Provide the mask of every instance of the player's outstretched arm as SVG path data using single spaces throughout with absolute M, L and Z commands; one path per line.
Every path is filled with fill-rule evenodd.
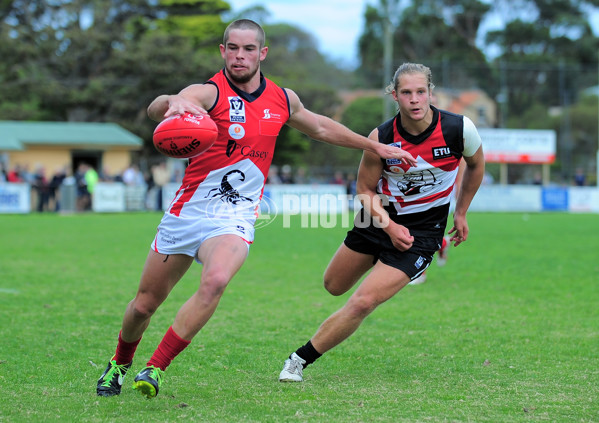
M 291 111 L 291 115 L 288 122 L 290 126 L 304 133 L 314 139 L 320 141 L 335 145 L 351 148 L 360 149 L 371 152 L 383 158 L 393 158 L 402 160 L 412 166 L 416 166 L 416 161 L 411 154 L 399 148 L 379 143 L 378 141 L 372 140 L 358 134 L 336 121 L 328 117 L 314 113 L 305 108 L 297 95 L 292 90 L 286 89 L 290 101 Z

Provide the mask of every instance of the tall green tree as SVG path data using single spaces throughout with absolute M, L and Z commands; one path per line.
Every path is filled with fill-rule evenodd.
M 596 76 L 599 45 L 599 39 L 594 35 L 585 11 L 585 7 L 592 6 L 592 2 L 557 0 L 518 0 L 515 5 L 511 2 L 499 1 L 495 3 L 496 13 L 504 13 L 501 18 L 507 22 L 504 29 L 488 33 L 486 37 L 487 44 L 498 51 L 495 63 L 504 82 L 503 90 L 506 96 L 509 112 L 519 116 L 535 100 L 544 102 L 549 106 L 555 106 L 574 101 L 580 89 L 596 84 Z M 514 10 L 525 10 L 526 14 L 515 14 Z
M 490 6 L 478 0 L 469 0 L 457 3 L 449 0 L 425 0 L 411 3 L 402 10 L 398 7 L 404 3 L 395 1 L 396 6 L 395 10 L 399 17 L 385 15 L 392 0 L 379 0 L 378 6 L 367 5 L 364 17 L 365 21 L 365 30 L 359 40 L 359 53 L 361 62 L 358 71 L 364 85 L 372 87 L 380 87 L 384 78 L 383 64 L 385 24 L 392 25 L 393 59 L 393 70 L 405 61 L 424 63 L 433 70 L 433 74 L 442 77 L 446 88 L 461 88 L 475 86 L 483 86 L 488 79 L 489 69 L 484 55 L 476 45 L 476 39 L 481 23 Z M 449 66 L 453 63 L 460 66 Z
M 25 2 L 17 1 L 2 3 L 3 23 L 0 35 L 4 42 L 0 48 L 7 58 L 0 66 L 0 74 L 3 79 L 0 89 L 0 94 L 5 100 L 0 108 L 5 119 L 37 119 L 67 121 L 110 121 L 119 123 L 146 139 L 149 145 L 153 124 L 146 117 L 145 108 L 156 95 L 166 92 L 176 92 L 191 82 L 203 82 L 220 65 L 218 43 L 207 48 L 203 45 L 206 35 L 200 30 L 195 37 L 185 33 L 186 27 L 178 21 L 167 23 L 169 10 L 181 11 L 181 2 L 167 1 L 163 4 L 145 0 L 57 0 L 52 2 L 42 1 Z M 188 9 L 195 3 L 199 12 L 205 11 L 219 13 L 228 8 L 227 4 L 218 0 L 186 1 Z M 220 21 L 218 14 L 209 16 L 206 21 Z M 224 27 L 221 21 L 219 31 L 221 35 Z
M 0 63 L 0 119 L 117 122 L 146 140 L 146 154 L 155 154 L 150 139 L 155 123 L 147 119 L 146 108 L 157 95 L 178 92 L 188 84 L 204 82 L 224 65 L 218 48 L 225 26 L 237 16 L 230 16 L 230 4 L 221 0 L 33 0 L 0 0 L 0 54 L 3 59 Z M 268 59 L 263 65 L 264 73 L 280 85 L 297 91 L 306 106 L 319 113 L 332 115 L 340 102 L 336 90 L 345 87 L 351 75 L 339 69 L 318 52 L 317 42 L 313 36 L 289 24 L 269 22 L 268 11 L 259 6 L 244 11 L 242 16 L 255 19 L 265 27 L 269 49 Z M 327 145 L 310 141 L 303 134 L 286 127 L 281 134 L 275 157 L 276 164 L 301 164 L 315 156 L 329 156 L 336 153 L 319 151 Z
M 586 168 L 593 168 L 594 156 L 585 146 L 589 138 L 597 139 L 598 133 L 586 133 L 580 129 L 589 126 L 575 127 L 573 111 L 578 110 L 579 98 L 584 89 L 597 84 L 599 38 L 594 35 L 588 19 L 589 10 L 599 5 L 598 1 L 538 0 L 522 0 L 512 1 L 502 0 L 494 3 L 494 10 L 506 23 L 504 29 L 487 33 L 486 42 L 499 52 L 494 62 L 499 75 L 503 121 L 512 127 L 527 127 L 523 117 L 538 104 L 542 104 L 547 108 L 557 108 L 561 111 L 558 128 L 558 160 L 565 180 L 571 179 L 576 163 L 586 162 Z

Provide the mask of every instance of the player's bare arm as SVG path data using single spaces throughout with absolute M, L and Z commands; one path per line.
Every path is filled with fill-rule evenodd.
M 162 95 L 158 97 L 152 102 L 148 108 L 148 116 L 155 121 L 160 122 L 165 118 L 177 114 L 183 114 L 187 112 L 194 114 L 207 114 L 206 110 L 210 108 L 216 100 L 217 90 L 215 86 L 211 84 L 194 84 L 185 88 L 176 95 Z
M 357 187 L 357 192 L 366 212 L 371 215 L 374 220 L 389 236 L 394 246 L 401 251 L 405 251 L 411 247 L 414 239 L 407 228 L 392 221 L 383 206 L 380 196 L 377 194 L 376 189 L 382 170 L 382 163 L 379 157 L 373 153 L 365 151 L 362 158 L 358 172 Z M 375 129 L 370 137 L 378 140 L 377 131 Z
M 410 153 L 396 147 L 382 144 L 375 140 L 372 140 L 357 134 L 338 122 L 328 117 L 314 113 L 304 107 L 296 93 L 289 89 L 286 89 L 290 103 L 291 115 L 288 121 L 288 125 L 304 133 L 314 139 L 331 144 L 351 148 L 360 149 L 374 153 L 383 158 L 394 158 L 402 160 L 412 166 L 416 166 L 416 161 Z
M 454 225 L 448 233 L 453 235 L 450 240 L 455 242 L 455 247 L 467 240 L 469 232 L 466 216 L 466 214 L 473 198 L 480 186 L 484 175 L 485 167 L 484 156 L 482 146 L 480 146 L 474 155 L 470 157 L 463 156 L 466 164 L 464 169 L 456 204 L 456 208 L 454 212 Z

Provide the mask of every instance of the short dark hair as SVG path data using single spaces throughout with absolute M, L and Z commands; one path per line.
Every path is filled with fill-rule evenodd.
M 257 39 L 260 48 L 264 47 L 265 43 L 265 33 L 263 29 L 259 24 L 254 21 L 247 19 L 239 19 L 234 21 L 228 25 L 224 32 L 223 41 L 223 45 L 227 46 L 226 45 L 229 38 L 230 32 L 235 29 L 248 30 L 254 30 L 257 35 Z

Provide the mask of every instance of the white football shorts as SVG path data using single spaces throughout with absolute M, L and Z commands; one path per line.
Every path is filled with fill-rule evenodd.
M 240 216 L 224 217 L 202 217 L 188 218 L 176 216 L 166 212 L 157 228 L 157 233 L 151 246 L 152 250 L 161 254 L 184 254 L 194 258 L 196 262 L 201 263 L 197 255 L 198 250 L 203 242 L 212 237 L 228 234 L 237 235 L 247 243 L 248 249 L 254 238 L 254 220 L 247 220 Z

